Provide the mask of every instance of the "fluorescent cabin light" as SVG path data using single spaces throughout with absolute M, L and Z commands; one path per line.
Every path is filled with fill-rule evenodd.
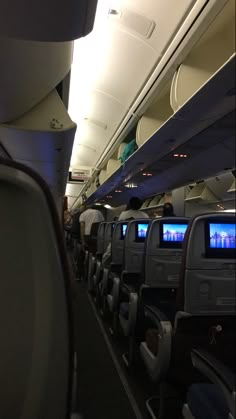
M 222 212 L 229 213 L 236 213 L 236 209 L 227 209 Z
M 93 31 L 85 37 L 74 41 L 73 61 L 71 69 L 70 87 L 69 104 L 68 108 L 70 117 L 76 122 L 77 126 L 71 160 L 71 167 L 77 167 L 83 163 L 83 150 L 77 147 L 86 142 L 89 119 L 88 118 L 94 105 L 92 92 L 94 87 L 99 84 L 99 80 L 103 78 L 104 70 L 107 65 L 108 55 L 111 39 L 109 35 L 110 31 L 110 27 L 109 10 L 118 10 L 121 0 L 98 0 L 96 13 Z M 103 129 L 108 128 L 105 125 Z

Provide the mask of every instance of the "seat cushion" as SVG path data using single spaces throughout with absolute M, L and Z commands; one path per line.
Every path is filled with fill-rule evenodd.
M 212 384 L 202 383 L 200 384 L 193 384 L 190 388 L 187 395 L 187 399 L 188 405 L 193 416 L 197 419 L 228 419 L 229 411 L 224 395 L 218 386 Z

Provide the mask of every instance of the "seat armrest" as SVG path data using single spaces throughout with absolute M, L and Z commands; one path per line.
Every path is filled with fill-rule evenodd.
M 121 289 L 122 287 L 122 292 L 128 296 L 130 296 L 131 293 L 137 293 L 138 295 L 138 291 L 137 288 L 129 284 L 123 283 L 122 282 Z
M 160 310 L 156 307 L 152 305 L 145 305 L 144 308 L 145 316 L 149 318 L 150 320 L 154 322 L 154 323 L 157 327 L 158 328 L 161 322 L 165 322 L 170 324 L 171 326 L 171 323 L 166 315 Z
M 151 320 L 154 324 L 158 330 L 159 334 L 159 344 L 158 353 L 155 357 L 148 348 L 146 342 L 142 342 L 140 346 L 140 352 L 148 371 L 150 378 L 154 381 L 158 383 L 164 378 L 166 377 L 169 368 L 171 356 L 172 330 L 172 326 L 166 315 L 159 310 L 155 307 L 150 305 L 151 306 L 144 306 L 144 312 L 145 316 Z
M 213 356 L 204 350 L 193 350 L 191 353 L 192 362 L 195 368 L 199 370 L 203 374 L 207 377 L 215 384 L 219 386 L 222 390 L 226 398 L 227 403 L 231 413 L 235 417 L 236 385 L 236 375 L 230 371 L 231 370 Z
M 112 299 L 112 312 L 116 312 L 118 309 L 119 300 L 120 292 L 120 286 L 121 282 L 119 277 L 115 276 L 112 280 L 113 285 L 112 286 L 112 293 L 111 291 Z

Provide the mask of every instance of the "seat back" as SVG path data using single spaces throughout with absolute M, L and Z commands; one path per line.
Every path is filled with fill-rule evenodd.
M 200 215 L 192 219 L 187 232 L 184 252 L 182 269 L 179 288 L 177 298 L 178 309 L 183 310 L 194 315 L 236 315 L 235 281 L 235 245 L 236 241 L 235 224 L 235 218 L 234 214 L 216 213 Z
M 107 223 L 105 222 L 101 222 L 98 229 L 97 238 L 97 252 L 99 253 L 103 253 L 105 249 L 104 243 L 104 239 L 106 226 Z
M 124 270 L 129 272 L 136 273 L 141 273 L 142 271 L 144 255 L 145 244 L 149 226 L 152 220 L 146 218 L 144 219 L 139 219 L 133 220 L 129 222 L 125 239 L 124 250 Z
M 115 225 L 115 223 L 113 222 L 107 222 L 106 225 L 104 237 L 104 251 L 106 250 L 108 246 L 112 239 L 113 232 Z
M 69 275 L 62 231 L 57 212 L 50 194 L 44 182 L 30 170 L 16 163 L 3 162 L 0 158 L 0 194 L 1 198 L 0 213 L 1 226 L 0 243 L 0 265 L 1 269 L 0 282 L 0 382 L 1 391 L 0 396 L 1 415 L 4 419 L 21 418 L 49 419 L 53 418 L 64 419 L 69 418 L 70 385 L 72 373 L 72 336 L 69 303 Z
M 123 261 L 124 249 L 125 235 L 126 237 L 127 227 L 129 222 L 127 221 L 117 222 L 114 227 L 112 238 L 111 255 L 112 255 L 111 260 L 112 263 L 118 265 L 122 265 Z
M 145 272 L 145 284 L 149 286 L 153 286 L 161 288 L 174 288 L 178 287 L 182 254 L 182 241 L 184 237 L 184 233 L 188 226 L 189 219 L 184 217 L 163 217 L 165 218 L 154 219 L 150 227 L 146 245 Z

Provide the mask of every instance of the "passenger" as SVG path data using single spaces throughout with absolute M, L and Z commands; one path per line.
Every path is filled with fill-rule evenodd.
M 163 215 L 161 216 L 166 217 L 168 217 L 175 216 L 173 204 L 172 206 L 172 203 L 165 203 L 163 207 Z
M 102 213 L 94 207 L 90 206 L 92 207 L 89 207 L 81 214 L 79 219 L 80 223 L 80 228 L 81 242 L 83 250 L 87 247 L 89 251 L 94 251 L 91 249 L 92 245 L 92 235 L 91 237 L 92 226 L 95 224 L 99 225 L 100 222 L 104 221 L 104 218 Z
M 145 218 L 149 218 L 149 216 L 144 212 L 140 210 L 140 209 L 142 205 L 142 201 L 137 197 L 132 197 L 129 202 L 128 207 L 127 205 L 127 210 L 122 212 L 119 217 L 119 221 L 127 220 L 130 219 Z

